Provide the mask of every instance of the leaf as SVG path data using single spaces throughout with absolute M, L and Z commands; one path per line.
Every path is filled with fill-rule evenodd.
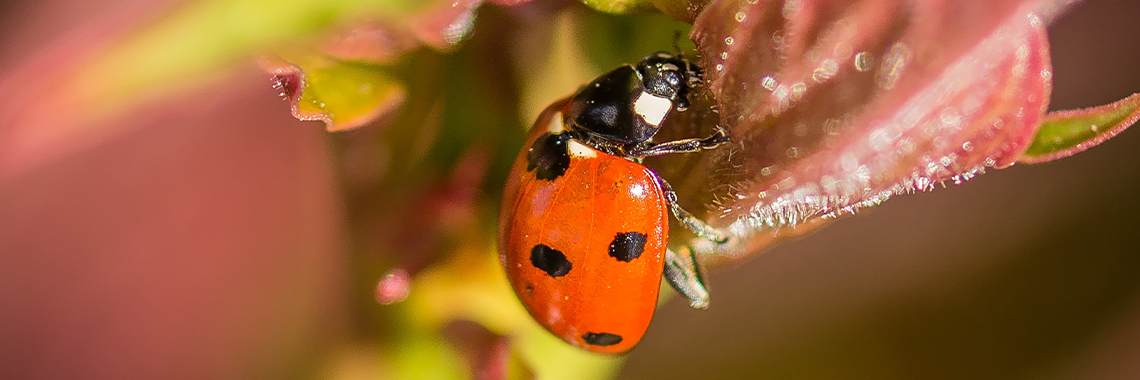
M 1044 113 L 1051 88 L 1051 69 L 1044 25 L 1064 4 L 1058 1 L 1002 1 L 979 3 L 948 1 L 872 1 L 850 2 L 745 0 L 713 2 L 697 17 L 691 36 L 698 47 L 710 90 L 718 99 L 720 124 L 729 130 L 734 147 L 705 157 L 718 169 L 690 181 L 704 182 L 712 194 L 699 202 L 715 206 L 705 214 L 712 225 L 727 229 L 735 239 L 722 248 L 694 238 L 695 251 L 714 262 L 739 259 L 756 253 L 788 235 L 801 234 L 839 216 L 852 214 L 896 195 L 930 190 L 943 181 L 962 182 L 991 168 L 1012 165 L 1030 141 Z M 785 233 L 781 229 L 798 226 L 798 230 Z
M 297 65 L 278 60 L 266 60 L 263 64 L 266 70 L 272 73 L 274 85 L 290 103 L 293 116 L 300 120 L 308 121 L 317 120 L 325 122 L 327 131 L 343 131 L 358 127 L 373 120 L 402 104 L 407 94 L 404 87 L 387 73 L 384 67 L 376 65 L 335 60 L 314 55 L 304 58 L 302 64 Z
M 453 0 L 451 1 L 436 1 L 429 7 L 410 18 L 407 24 L 409 28 L 421 41 L 439 50 L 449 50 L 469 35 L 473 30 L 476 17 L 476 11 L 481 4 L 483 0 Z
M 616 14 L 642 13 L 654 10 L 654 4 L 645 0 L 581 0 L 582 3 L 591 8 L 601 12 Z
M 329 33 L 314 47 L 308 47 L 298 42 L 277 49 L 284 59 L 266 59 L 261 66 L 273 76 L 273 84 L 290 103 L 293 116 L 303 121 L 318 120 L 325 122 L 327 131 L 344 131 L 359 127 L 377 119 L 400 106 L 407 95 L 404 86 L 393 77 L 387 74 L 388 66 L 398 61 L 401 56 L 423 44 L 441 51 L 450 50 L 472 32 L 477 8 L 482 4 L 481 0 L 431 1 L 421 9 L 402 18 L 383 17 L 365 22 L 359 22 Z
M 1067 157 L 1098 145 L 1121 132 L 1140 120 L 1140 92 L 1111 104 L 1086 109 L 1051 112 L 1047 115 L 1031 144 L 1018 161 L 1024 163 L 1040 163 Z

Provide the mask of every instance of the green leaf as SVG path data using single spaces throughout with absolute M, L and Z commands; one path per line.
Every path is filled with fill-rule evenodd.
M 293 116 L 301 120 L 319 120 L 325 122 L 327 131 L 341 131 L 355 128 L 374 120 L 403 103 L 406 93 L 403 85 L 387 73 L 388 69 L 380 65 L 331 59 L 314 53 L 301 59 L 290 60 L 293 64 L 282 62 L 266 62 L 267 70 L 273 73 L 275 86 L 290 103 Z
M 656 10 L 655 6 L 648 1 L 644 0 L 581 0 L 584 5 L 601 12 L 617 14 L 642 13 L 648 12 Z
M 1126 129 L 1140 119 L 1140 92 L 1124 99 L 1107 105 L 1079 110 L 1058 111 L 1048 114 L 1029 147 L 1018 160 L 1024 163 L 1037 163 L 1050 161 L 1070 156 L 1097 145 Z

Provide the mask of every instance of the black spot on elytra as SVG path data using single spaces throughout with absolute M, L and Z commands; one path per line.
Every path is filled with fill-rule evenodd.
M 583 340 L 590 345 L 599 346 L 608 346 L 615 345 L 621 342 L 624 339 L 619 335 L 603 332 L 601 333 L 588 332 L 582 335 Z
M 561 252 L 543 244 L 538 244 L 533 247 L 531 251 L 531 263 L 537 268 L 547 273 L 552 277 L 559 277 L 568 274 L 572 267 L 572 263 L 568 261 L 565 255 Z
M 646 242 L 646 235 L 638 232 L 626 232 L 617 234 L 609 246 L 609 255 L 623 262 L 630 262 L 638 257 L 643 253 Z
M 553 180 L 563 175 L 569 166 L 570 158 L 568 152 L 568 147 L 569 135 L 565 133 L 556 134 L 550 133 L 546 133 L 538 138 L 529 150 L 527 158 L 528 160 L 527 171 L 535 171 L 535 177 L 540 180 Z

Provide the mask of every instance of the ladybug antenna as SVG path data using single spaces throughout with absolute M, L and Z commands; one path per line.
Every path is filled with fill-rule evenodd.
M 700 85 L 703 74 L 700 69 L 689 63 L 684 50 L 680 49 L 679 42 L 681 38 L 681 30 L 674 30 L 672 44 L 677 58 L 679 58 L 685 62 L 685 69 L 690 75 L 690 81 L 694 82 L 689 85 Z

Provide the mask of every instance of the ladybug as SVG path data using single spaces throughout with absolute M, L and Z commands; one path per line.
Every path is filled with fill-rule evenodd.
M 723 235 L 680 207 L 672 187 L 654 171 L 641 164 L 643 157 L 712 149 L 730 140 L 721 127 L 711 136 L 658 143 L 651 141 L 670 113 L 687 110 L 689 92 L 701 82 L 701 70 L 685 58 L 658 52 L 633 65 L 623 65 L 591 81 L 571 97 L 550 105 L 537 120 L 514 164 L 505 188 L 500 218 L 500 257 L 514 291 L 530 314 L 550 332 L 573 345 L 595 352 L 616 354 L 628 351 L 641 340 L 655 311 L 662 275 L 697 308 L 707 307 L 708 295 L 695 262 L 686 249 L 680 255 L 667 248 L 670 212 L 697 235 L 723 244 Z

